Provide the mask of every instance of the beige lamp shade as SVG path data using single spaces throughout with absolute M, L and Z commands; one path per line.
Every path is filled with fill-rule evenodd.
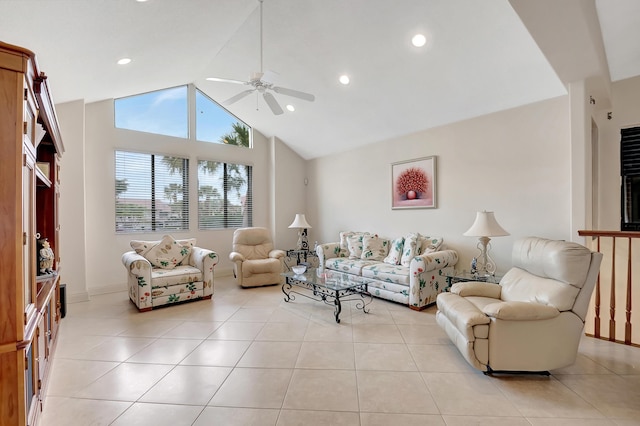
M 295 218 L 291 225 L 290 224 L 288 228 L 306 229 L 312 228 L 312 227 L 307 221 L 305 217 L 305 214 L 296 214 Z
M 472 226 L 463 234 L 464 236 L 487 237 L 507 236 L 510 235 L 507 231 L 500 226 L 495 218 L 494 212 L 481 211 L 483 212 L 477 212 L 475 220 Z

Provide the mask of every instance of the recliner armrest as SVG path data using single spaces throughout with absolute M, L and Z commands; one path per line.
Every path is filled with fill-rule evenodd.
M 500 299 L 501 293 L 501 286 L 499 285 L 490 283 L 473 281 L 469 281 L 467 282 L 462 282 L 454 283 L 451 287 L 450 292 L 465 297 L 474 296 L 487 297 L 496 299 Z
M 275 259 L 283 258 L 286 254 L 284 250 L 276 249 L 274 249 L 269 252 L 269 257 L 272 258 L 277 258 Z
M 531 302 L 511 301 L 504 301 L 490 304 L 483 307 L 483 312 L 490 317 L 503 320 L 527 321 L 528 320 L 542 320 L 554 318 L 560 314 L 559 310 L 553 306 Z
M 230 252 L 229 256 L 229 260 L 233 262 L 243 261 L 247 260 L 245 258 L 241 253 L 237 252 Z

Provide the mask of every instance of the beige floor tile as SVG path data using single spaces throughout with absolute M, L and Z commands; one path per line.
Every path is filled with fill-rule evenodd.
M 204 409 L 193 426 L 209 426 L 214 425 L 237 426 L 275 426 L 278 418 L 279 410 L 275 409 L 232 408 L 226 407 L 209 407 Z
M 139 399 L 140 402 L 162 403 L 173 404 L 206 405 L 230 373 L 232 369 L 228 367 L 179 366 L 177 366 L 165 376 Z
M 440 415 L 412 414 L 372 413 L 364 412 L 360 414 L 361 426 L 387 426 L 391 425 L 404 426 L 443 426 L 447 425 Z
M 319 323 L 315 321 L 310 321 L 304 337 L 304 341 L 333 342 L 353 342 L 353 335 L 352 326 L 346 323 L 338 324 L 334 323 Z
M 254 340 L 264 326 L 265 322 L 237 322 L 229 321 L 224 323 L 209 336 L 208 339 L 225 340 Z
M 88 350 L 76 354 L 74 358 L 78 359 L 122 362 L 139 352 L 156 341 L 156 338 L 126 337 L 114 336 L 108 338 L 108 340 Z
M 195 311 L 190 314 L 187 319 L 191 321 L 201 321 L 220 322 L 229 320 L 240 308 L 239 306 L 221 306 L 215 305 L 209 309 L 204 309 Z
M 395 324 L 394 320 L 389 311 L 385 309 L 377 308 L 373 302 L 367 306 L 368 313 L 363 312 L 362 309 L 352 308 L 351 315 L 351 324 Z
M 401 310 L 389 310 L 396 324 L 408 324 L 419 325 L 436 324 L 435 317 L 435 311 L 426 310 L 420 311 L 416 311 L 409 308 Z
M 358 396 L 355 372 L 344 370 L 313 370 L 295 369 L 291 379 L 282 408 L 286 409 L 303 410 L 353 411 L 358 411 Z
M 92 383 L 110 371 L 118 367 L 119 363 L 114 362 L 94 361 L 59 359 L 54 358 L 50 372 L 49 383 L 46 391 L 47 395 L 64 396 L 71 396 Z
M 304 320 L 294 323 L 280 323 L 282 322 L 266 323 L 256 338 L 259 341 L 296 341 L 301 342 L 304 338 L 308 324 L 308 320 Z
M 128 359 L 127 362 L 138 363 L 163 364 L 171 364 L 175 365 L 181 361 L 197 347 L 202 343 L 202 340 L 172 339 L 158 339 L 147 346 Z
M 236 368 L 231 373 L 210 402 L 209 406 L 219 406 L 253 408 L 281 408 L 291 378 L 292 370 L 286 369 L 267 369 L 245 368 Z
M 357 371 L 359 405 L 361 412 L 399 413 L 406 414 L 439 414 L 437 407 L 419 372 Z
M 640 381 L 634 380 L 633 376 L 603 375 L 558 375 L 557 377 L 563 384 L 576 393 L 597 409 L 607 417 L 613 419 L 627 419 L 634 420 L 640 418 Z
M 174 367 L 172 365 L 152 364 L 122 363 L 88 386 L 77 392 L 74 396 L 82 398 L 97 399 L 107 399 L 119 401 L 136 401 L 163 377 Z
M 612 371 L 604 367 L 588 357 L 579 353 L 574 364 L 570 366 L 558 369 L 551 371 L 552 375 L 579 374 L 611 374 Z
M 139 337 L 159 337 L 166 333 L 173 328 L 181 324 L 182 321 L 178 320 L 173 321 L 157 320 L 151 320 L 147 318 L 143 321 L 139 321 L 134 324 L 118 335 L 120 336 Z
M 204 322 L 186 321 L 171 329 L 161 336 L 163 338 L 199 339 L 205 339 L 224 323 L 219 321 L 211 322 Z
M 235 366 L 238 361 L 242 356 L 251 343 L 250 341 L 236 341 L 214 340 L 205 340 L 179 363 L 182 365 L 221 366 L 227 366 L 231 367 Z
M 136 403 L 111 424 L 111 426 L 191 426 L 198 416 L 204 407 L 200 406 L 159 404 L 147 403 Z
M 58 358 L 81 359 L 85 359 L 79 357 L 79 354 L 88 351 L 97 346 L 112 339 L 112 336 L 100 335 L 77 335 L 73 338 L 68 338 L 69 334 L 65 333 L 60 336 L 57 344 L 56 355 Z
M 266 322 L 276 309 L 278 307 L 275 306 L 271 307 L 243 307 L 237 310 L 229 319 L 231 321 L 238 321 L 261 322 Z
M 269 318 L 268 322 L 295 323 L 293 324 L 302 323 L 306 323 L 309 318 L 310 318 L 311 314 L 310 310 L 292 308 L 279 306 L 272 314 Z M 289 305 L 292 306 L 297 306 L 295 305 Z
M 461 416 L 456 416 L 444 415 L 442 416 L 445 421 L 447 426 L 529 426 L 530 424 L 527 420 L 521 417 L 497 417 Z
M 363 370 L 398 371 L 417 371 L 417 367 L 406 345 L 402 344 L 370 343 L 354 343 L 356 370 Z
M 419 371 L 432 372 L 449 372 L 474 373 L 473 368 L 466 361 L 455 346 L 451 345 L 411 345 L 407 345 Z
M 117 418 L 131 406 L 132 402 L 126 402 L 106 400 L 99 400 L 48 396 L 45 401 L 43 411 L 38 425 L 49 426 L 92 425 L 108 425 Z
M 306 369 L 340 369 L 355 370 L 355 356 L 353 343 L 345 342 L 304 342 L 300 350 L 295 367 Z
M 590 404 L 555 378 L 535 375 L 529 376 L 516 376 L 497 377 L 493 382 L 514 405 L 524 417 L 551 417 L 574 418 L 595 418 L 600 419 L 604 416 Z
M 442 415 L 450 415 L 506 417 L 521 416 L 517 409 L 493 383 L 493 377 L 485 376 L 478 372 L 471 373 L 421 373 Z
M 320 425 L 343 426 L 360 426 L 359 416 L 357 412 L 314 411 L 302 410 L 282 410 L 277 422 L 277 426 L 293 426 Z
M 302 342 L 283 342 L 261 341 L 254 341 L 241 358 L 237 365 L 239 367 L 276 368 L 294 368 Z
M 442 328 L 435 324 L 399 324 L 398 327 L 406 344 L 429 344 L 433 345 L 438 344 L 448 345 L 452 343 Z
M 395 324 L 355 324 L 352 326 L 353 330 L 353 342 L 372 343 L 404 343 L 403 339 L 398 328 Z
M 570 418 L 528 418 L 528 424 L 535 426 L 614 426 L 619 424 L 604 418 L 596 419 Z

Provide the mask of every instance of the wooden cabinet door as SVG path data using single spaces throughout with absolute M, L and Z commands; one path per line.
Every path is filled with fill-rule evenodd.
M 26 326 L 32 316 L 36 314 L 36 261 L 36 246 L 35 213 L 35 158 L 28 144 L 23 144 L 22 191 L 22 228 L 23 232 L 22 275 L 22 305 L 24 309 L 24 326 Z M 22 332 L 21 336 L 19 330 L 18 340 L 24 340 L 24 327 L 22 327 Z

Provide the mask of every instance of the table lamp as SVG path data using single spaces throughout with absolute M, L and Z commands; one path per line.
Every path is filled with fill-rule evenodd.
M 304 214 L 296 214 L 293 222 L 288 228 L 298 229 L 298 233 L 297 250 L 308 250 L 307 229 L 312 227 L 307 222 Z
M 477 246 L 480 251 L 480 255 L 477 261 L 477 275 L 484 276 L 495 275 L 496 269 L 496 265 L 489 255 L 491 237 L 506 236 L 511 235 L 500 226 L 496 220 L 493 212 L 481 211 L 483 212 L 477 212 L 475 220 L 472 226 L 462 235 L 479 237 L 479 241 Z

